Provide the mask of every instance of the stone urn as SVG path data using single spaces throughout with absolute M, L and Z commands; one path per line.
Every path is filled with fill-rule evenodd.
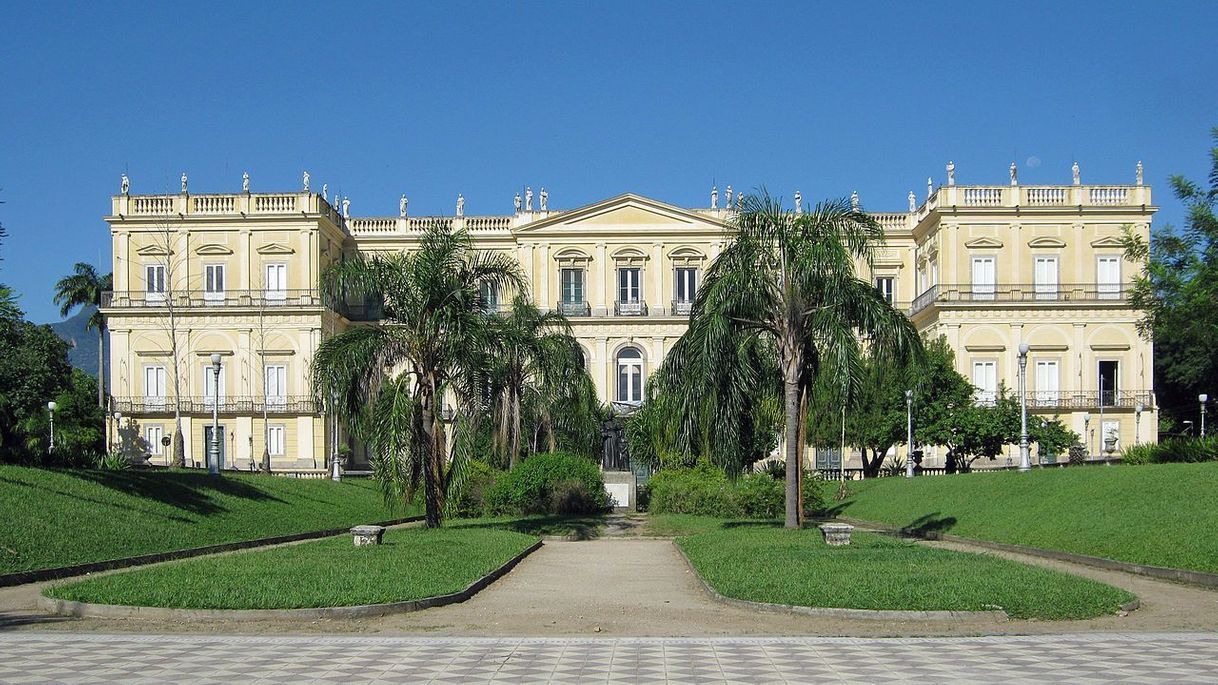
M 826 523 L 819 526 L 823 534 L 825 542 L 830 546 L 840 546 L 849 545 L 851 541 L 851 533 L 854 527 L 853 525 L 842 523 Z

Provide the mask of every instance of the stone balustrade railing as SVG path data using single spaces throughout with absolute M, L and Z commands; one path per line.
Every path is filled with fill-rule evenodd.
M 1144 185 L 1114 186 L 1081 185 L 1059 186 L 939 186 L 916 211 L 916 220 L 920 221 L 932 210 L 942 207 L 1014 208 L 1019 207 L 1128 207 L 1135 208 L 1152 205 L 1151 188 Z
M 120 195 L 112 197 L 112 210 L 114 215 L 119 217 L 182 218 L 189 216 L 211 216 L 265 214 L 322 214 L 337 224 L 342 223 L 339 214 L 320 194 L 302 192 L 296 193 L 183 194 L 173 195 Z
M 438 224 L 451 228 L 462 228 L 473 232 L 506 231 L 511 229 L 513 222 L 513 216 L 484 216 L 454 217 L 431 216 L 409 217 L 353 217 L 348 220 L 348 227 L 353 235 L 370 235 L 400 233 L 419 233 L 431 226 Z

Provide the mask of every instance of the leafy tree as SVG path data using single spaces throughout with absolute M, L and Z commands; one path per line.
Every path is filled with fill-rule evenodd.
M 817 379 L 825 377 L 849 391 L 861 378 L 862 336 L 868 336 L 870 348 L 879 355 L 906 356 L 920 352 L 917 333 L 908 318 L 889 304 L 870 282 L 857 277 L 856 265 L 872 266 L 875 245 L 883 239 L 883 229 L 874 219 L 844 200 L 824 202 L 801 214 L 785 210 L 780 202 L 764 193 L 747 196 L 731 221 L 736 237 L 710 268 L 704 285 L 698 293 L 684 345 L 675 345 L 669 356 L 677 355 L 676 364 L 697 368 L 688 357 L 710 352 L 730 361 L 730 351 L 758 345 L 774 351 L 782 385 L 784 426 L 783 441 L 786 457 L 786 527 L 800 526 L 800 467 L 804 446 L 803 418 L 807 407 L 808 391 Z M 749 382 L 746 373 L 729 365 L 707 370 L 710 375 L 690 380 L 687 388 L 728 380 L 733 386 L 732 395 L 745 396 L 740 384 Z M 732 407 L 693 408 L 687 403 L 691 415 L 684 421 L 688 427 L 696 424 L 694 408 L 731 417 Z M 705 390 L 691 389 L 691 397 L 706 397 Z
M 312 374 L 315 397 L 335 411 L 372 450 L 374 467 L 388 497 L 411 496 L 421 483 L 428 527 L 440 526 L 446 493 L 460 487 L 463 465 L 469 461 L 475 423 L 467 418 L 480 411 L 487 350 L 492 343 L 491 324 L 480 295 L 484 283 L 501 290 L 522 288 L 523 280 L 516 262 L 504 254 L 475 251 L 468 234 L 438 221 L 425 229 L 417 252 L 361 256 L 330 266 L 323 275 L 323 290 L 336 302 L 352 295 L 383 300 L 385 320 L 381 326 L 357 326 L 323 342 L 314 356 Z M 441 403 L 450 391 L 458 400 L 457 436 L 451 461 Z
M 1147 241 L 1127 230 L 1124 240 L 1127 259 L 1144 266 L 1130 290 L 1131 304 L 1144 313 L 1137 327 L 1140 333 L 1155 344 L 1156 389 L 1165 419 L 1194 410 L 1198 393 L 1213 393 L 1218 387 L 1218 346 L 1213 345 L 1218 333 L 1218 218 L 1215 214 L 1215 204 L 1218 200 L 1218 148 L 1217 144 L 1209 150 L 1211 166 L 1207 188 L 1178 174 L 1169 178 L 1173 193 L 1187 208 L 1186 226 L 1181 232 L 1168 224 Z M 1210 132 L 1218 144 L 1218 126 Z
M 71 369 L 67 361 L 68 343 L 63 340 L 48 326 L 39 326 L 20 318 L 9 318 L 0 324 L 0 446 L 9 461 L 30 461 L 41 456 L 29 450 L 27 443 L 28 429 L 39 415 L 46 415 L 46 402 L 57 398 L 69 385 Z
M 105 437 L 105 411 L 95 403 L 97 380 L 80 369 L 72 368 L 66 388 L 55 397 L 55 449 L 48 459 L 40 460 L 49 465 L 76 467 L 91 467 L 95 465 L 97 458 L 106 452 Z M 27 455 L 40 458 L 47 453 L 50 430 L 50 418 L 46 410 L 30 414 L 22 425 Z
M 75 264 L 72 274 L 59 280 L 55 287 L 54 302 L 60 306 L 60 315 L 66 317 L 74 308 L 91 306 L 96 308 L 86 324 L 86 330 L 96 330 L 98 335 L 98 368 L 97 403 L 99 407 L 105 407 L 105 365 L 104 361 L 105 339 L 105 320 L 100 311 L 103 294 L 113 289 L 112 274 L 100 275 L 92 265 L 82 262 Z

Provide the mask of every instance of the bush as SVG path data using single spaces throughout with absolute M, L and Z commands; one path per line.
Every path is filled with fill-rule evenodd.
M 828 498 L 825 491 L 826 483 L 816 471 L 805 472 L 802 482 L 803 498 L 803 508 L 805 516 L 823 516 L 829 508 Z
M 493 515 L 544 514 L 565 513 L 578 514 L 599 513 L 610 505 L 601 473 L 596 463 L 585 457 L 559 452 L 555 453 L 540 453 L 529 456 L 514 469 L 506 473 L 489 488 L 485 497 L 486 514 Z M 567 510 L 559 513 L 560 506 Z
M 1146 443 L 1129 447 L 1124 450 L 1122 456 L 1123 462 L 1129 464 L 1144 464 L 1218 461 L 1218 435 L 1209 437 L 1175 438 L 1159 443 Z
M 656 513 L 680 513 L 727 518 L 740 516 L 741 512 L 736 502 L 734 488 L 723 471 L 707 464 L 701 464 L 694 467 L 663 470 L 653 475 L 649 482 L 650 497 L 649 511 Z
M 466 464 L 467 474 L 466 479 L 461 488 L 449 498 L 450 516 L 469 518 L 482 516 L 487 510 L 487 497 L 496 482 L 504 476 L 505 472 L 494 468 L 485 462 L 474 460 Z
M 735 486 L 735 499 L 741 515 L 750 518 L 772 518 L 781 517 L 785 510 L 785 484 L 764 473 L 741 476 Z

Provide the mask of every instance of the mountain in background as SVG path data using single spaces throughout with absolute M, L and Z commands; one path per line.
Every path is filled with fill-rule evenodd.
M 71 345 L 68 357 L 71 365 L 97 378 L 98 370 L 97 358 L 99 341 L 96 330 L 86 330 L 86 324 L 95 311 L 95 307 L 91 306 L 84 308 L 75 315 L 63 321 L 49 324 L 53 331 Z

